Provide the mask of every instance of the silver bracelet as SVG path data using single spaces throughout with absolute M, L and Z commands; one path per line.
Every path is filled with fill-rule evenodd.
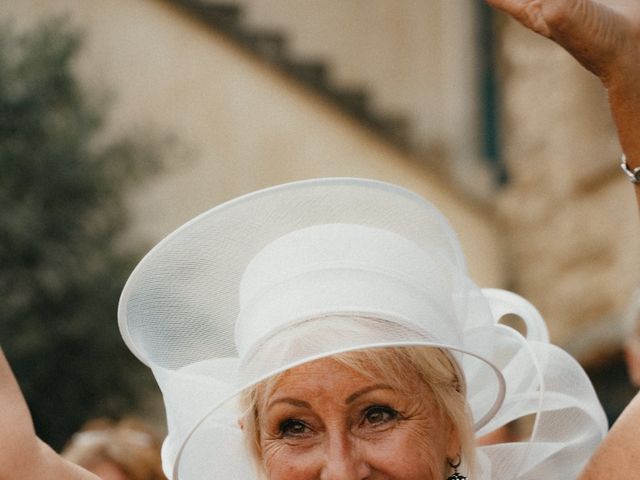
M 629 178 L 632 183 L 636 184 L 640 184 L 640 166 L 633 169 L 630 168 L 627 163 L 625 154 L 622 154 L 621 159 L 621 163 L 620 165 L 622 169 Z

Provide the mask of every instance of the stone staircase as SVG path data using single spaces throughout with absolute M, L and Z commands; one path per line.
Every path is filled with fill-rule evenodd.
M 396 147 L 407 153 L 416 153 L 409 138 L 409 122 L 403 115 L 377 111 L 372 108 L 369 93 L 365 88 L 356 86 L 347 88 L 337 85 L 332 81 L 330 69 L 326 62 L 294 58 L 288 48 L 286 35 L 280 31 L 264 30 L 248 26 L 243 19 L 243 12 L 240 6 L 230 3 L 213 3 L 202 0 L 165 0 L 181 8 L 211 28 L 222 33 L 262 61 L 274 66 L 286 75 L 303 85 L 311 91 L 325 99 L 346 114 Z

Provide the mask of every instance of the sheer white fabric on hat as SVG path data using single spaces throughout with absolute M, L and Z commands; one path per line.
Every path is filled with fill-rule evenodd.
M 533 432 L 529 441 L 479 448 L 477 478 L 488 480 L 574 478 L 607 430 L 606 420 L 590 383 L 580 366 L 560 349 L 548 343 L 547 329 L 536 310 L 519 296 L 498 290 L 481 290 L 469 279 L 456 235 L 441 214 L 419 196 L 390 184 L 358 179 L 321 179 L 278 186 L 229 201 L 193 219 L 157 245 L 140 263 L 125 286 L 119 308 L 119 323 L 124 339 L 133 352 L 152 369 L 164 395 L 169 434 L 163 446 L 163 466 L 173 480 L 241 479 L 253 480 L 258 478 L 238 424 L 238 393 L 268 377 L 299 364 L 344 351 L 388 346 L 421 345 L 447 349 L 458 364 L 478 436 L 523 416 L 535 415 Z M 527 327 L 526 337 L 497 322 L 505 313 L 518 313 Z

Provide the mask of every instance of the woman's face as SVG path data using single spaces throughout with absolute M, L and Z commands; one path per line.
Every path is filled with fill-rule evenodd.
M 259 402 L 258 411 L 262 460 L 269 480 L 441 480 L 446 477 L 447 459 L 457 456 L 459 446 L 455 432 L 436 405 L 431 390 L 416 379 L 415 385 L 410 385 L 412 393 L 401 392 L 388 385 L 374 381 L 331 359 L 323 359 L 291 369 L 280 377 L 271 393 Z

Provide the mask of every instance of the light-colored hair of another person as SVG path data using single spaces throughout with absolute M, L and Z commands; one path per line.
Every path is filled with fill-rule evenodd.
M 447 351 L 438 348 L 419 346 L 403 346 L 401 347 L 389 347 L 351 351 L 332 355 L 332 359 L 375 381 L 381 381 L 388 384 L 398 391 L 413 395 L 416 376 L 432 391 L 438 407 L 455 429 L 460 443 L 463 467 L 471 476 L 475 470 L 475 442 L 470 412 L 466 398 L 464 382 L 460 380 L 456 364 Z M 240 400 L 243 416 L 241 420 L 248 447 L 255 459 L 260 473 L 264 474 L 261 460 L 262 456 L 260 444 L 259 417 L 259 406 L 263 398 L 273 390 L 282 374 L 278 374 L 245 391 Z
M 629 303 L 623 317 L 623 331 L 625 340 L 640 339 L 640 286 L 632 294 L 630 298 Z
M 97 419 L 86 423 L 79 432 L 73 436 L 63 451 L 62 456 L 68 460 L 89 470 L 93 467 L 104 462 L 109 463 L 116 467 L 131 480 L 167 480 L 162 471 L 160 453 L 160 442 L 152 430 L 142 421 L 130 417 L 117 422 L 106 419 Z

